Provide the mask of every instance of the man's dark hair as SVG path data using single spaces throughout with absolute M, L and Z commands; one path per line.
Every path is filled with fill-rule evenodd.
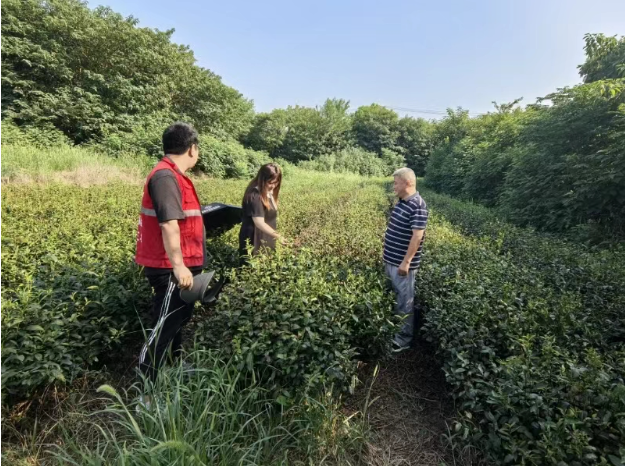
M 176 122 L 168 127 L 164 132 L 162 138 L 164 154 L 170 154 L 181 155 L 188 151 L 193 145 L 199 143 L 199 139 L 198 132 L 189 124 L 181 122 Z

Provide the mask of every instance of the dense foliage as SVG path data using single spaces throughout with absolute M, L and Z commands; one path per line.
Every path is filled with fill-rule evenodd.
M 162 132 L 162 120 L 184 119 L 194 124 L 200 132 L 223 137 L 237 137 L 247 131 L 253 114 L 252 105 L 235 90 L 223 84 L 220 78 L 210 71 L 197 66 L 192 52 L 186 47 L 173 44 L 170 40 L 173 30 L 163 31 L 137 27 L 137 20 L 131 17 L 125 18 L 105 6 L 90 10 L 85 3 L 77 0 L 8 0 L 2 3 L 2 119 L 11 119 L 21 126 L 54 125 L 75 143 L 99 141 L 117 133 L 131 133 L 136 125 L 145 125 L 152 121 Z
M 150 291 L 132 263 L 136 225 L 136 207 L 140 196 L 127 196 L 128 188 L 122 184 L 114 187 L 85 189 L 60 186 L 37 187 L 25 185 L 21 186 L 4 186 L 2 192 L 2 358 L 2 395 L 24 395 L 49 382 L 70 380 L 99 358 L 103 353 L 130 331 L 137 330 L 138 316 L 147 306 Z
M 585 84 L 558 90 L 523 110 L 514 107 L 517 102 L 497 106 L 497 111 L 472 119 L 463 111 L 452 112 L 435 127 L 435 147 L 428 163 L 426 180 L 430 186 L 440 192 L 474 200 L 489 206 L 496 206 L 512 221 L 521 225 L 533 225 L 541 229 L 552 231 L 575 231 L 583 237 L 600 241 L 613 236 L 625 238 L 625 39 L 607 38 L 601 34 L 586 36 L 587 61 L 579 68 Z
M 376 104 L 360 107 L 352 114 L 348 113 L 349 103 L 341 99 L 328 99 L 321 108 L 291 107 L 257 115 L 251 130 L 243 141 L 251 148 L 268 152 L 273 157 L 278 157 L 296 163 L 304 160 L 307 168 L 325 171 L 349 171 L 365 175 L 390 174 L 396 169 L 406 165 L 412 167 L 419 175 L 423 175 L 431 147 L 432 122 L 406 117 L 400 119 L 396 112 Z
M 625 461 L 625 334 L 624 251 L 590 251 L 505 224 L 483 207 L 476 206 L 424 191 L 432 216 L 428 232 L 427 249 L 417 286 L 418 296 L 426 311 L 425 337 L 437 343 L 448 381 L 454 388 L 464 420 L 455 427 L 460 436 L 483 445 L 497 464 L 542 465 L 546 464 L 619 465 Z
M 362 178 L 314 178 L 315 184 L 299 183 L 286 189 L 284 194 L 294 196 L 297 188 L 296 200 L 285 197 L 285 213 L 281 214 L 280 229 L 296 240 L 297 250 L 283 250 L 278 256 L 261 258 L 235 274 L 234 285 L 220 298 L 214 317 L 203 324 L 199 334 L 204 341 L 221 347 L 224 336 L 242 370 L 263 367 L 269 378 L 288 390 L 299 388 L 316 389 L 325 386 L 346 387 L 352 385 L 356 367 L 354 358 L 384 356 L 395 327 L 391 315 L 392 297 L 388 294 L 380 263 L 380 240 L 385 224 L 388 202 L 384 187 L 378 182 L 365 183 Z
M 252 368 L 264 364 L 276 370 L 274 377 L 289 386 L 318 386 L 322 381 L 346 388 L 356 371 L 352 356 L 384 354 L 394 327 L 391 317 L 391 299 L 385 289 L 378 261 L 380 236 L 385 224 L 386 196 L 383 186 L 365 184 L 360 177 L 297 174 L 286 179 L 281 202 L 280 230 L 306 248 L 296 254 L 294 250 L 271 261 L 257 260 L 251 267 L 235 273 L 217 308 L 217 317 L 210 321 L 211 328 L 199 332 L 209 344 L 232 345 L 232 355 L 246 367 Z M 3 396 L 21 397 L 48 383 L 72 379 L 132 332 L 140 338 L 140 318 L 147 309 L 151 291 L 132 260 L 141 186 L 121 184 L 86 188 L 53 185 L 7 185 L 2 191 L 2 289 L 2 366 Z M 246 182 L 214 180 L 197 183 L 199 195 L 204 202 L 240 203 Z M 223 239 L 214 239 L 209 244 L 214 264 L 232 266 L 236 261 L 237 232 L 235 228 Z M 326 206 L 338 204 L 342 207 L 330 213 Z M 280 293 L 268 291 L 279 285 Z
M 164 128 L 176 119 L 191 122 L 209 142 L 210 150 L 230 160 L 213 168 L 203 167 L 208 174 L 216 176 L 249 176 L 242 166 L 252 165 L 266 154 L 295 163 L 341 154 L 340 170 L 358 165 L 362 148 L 384 161 L 375 170 L 355 170 L 364 173 L 388 173 L 407 162 L 422 175 L 430 148 L 429 137 L 431 124 L 424 120 L 398 117 L 396 113 L 378 106 L 362 107 L 353 115 L 348 113 L 349 103 L 341 99 L 328 99 L 320 108 L 290 107 L 254 116 L 251 102 L 235 90 L 223 84 L 220 78 L 210 71 L 196 65 L 192 50 L 170 42 L 173 30 L 161 31 L 138 27 L 135 17 L 125 18 L 108 8 L 89 9 L 86 3 L 78 0 L 8 0 L 2 4 L 2 125 L 10 122 L 29 134 L 44 129 L 47 133 L 57 129 L 63 140 L 75 144 L 97 144 L 113 156 L 128 151 L 156 156 L 160 154 L 160 137 Z M 240 147 L 240 143 L 263 153 L 254 155 Z M 328 162 L 322 162 L 312 168 L 327 170 Z M 45 139 L 37 145 L 57 141 Z M 15 141 L 15 132 L 8 135 Z
M 431 211 L 425 254 L 417 285 L 418 298 L 425 310 L 424 336 L 436 344 L 462 415 L 456 434 L 484 446 L 495 461 L 513 464 L 579 463 L 583 465 L 616 464 L 623 459 L 625 396 L 625 337 L 624 252 L 584 249 L 504 223 L 487 210 L 422 189 Z M 391 296 L 385 286 L 380 263 L 381 238 L 390 201 L 383 184 L 362 177 L 306 174 L 290 167 L 281 200 L 280 229 L 296 242 L 292 248 L 281 250 L 274 257 L 254 259 L 249 267 L 234 271 L 229 284 L 209 318 L 202 321 L 195 335 L 204 345 L 228 352 L 239 372 L 260 372 L 265 387 L 276 389 L 286 400 L 300 392 L 317 393 L 320 387 L 351 387 L 355 373 L 354 358 L 383 356 L 396 323 L 391 316 Z M 132 195 L 126 185 L 82 189 L 65 186 L 8 186 L 3 189 L 3 300 L 2 307 L 3 395 L 15 400 L 52 381 L 70 380 L 105 353 L 116 353 L 120 339 L 134 330 L 140 339 L 139 317 L 148 306 L 149 292 L 137 268 L 131 264 L 139 189 Z M 245 182 L 213 180 L 198 183 L 201 199 L 238 203 Z M 208 242 L 214 265 L 231 266 L 236 259 L 236 230 Z

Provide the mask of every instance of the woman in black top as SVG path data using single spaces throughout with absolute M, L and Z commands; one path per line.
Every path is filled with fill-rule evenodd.
M 252 254 L 256 255 L 262 248 L 275 249 L 276 239 L 285 244 L 286 240 L 276 232 L 278 201 L 282 178 L 281 168 L 276 163 L 269 163 L 261 167 L 255 178 L 251 181 L 246 190 L 242 201 L 243 213 L 243 219 L 239 236 L 239 251 L 242 257 L 246 256 L 248 243 L 253 246 Z

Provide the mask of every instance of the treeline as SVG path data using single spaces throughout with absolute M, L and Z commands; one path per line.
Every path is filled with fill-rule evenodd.
M 189 48 L 170 42 L 173 30 L 161 31 L 137 26 L 137 18 L 126 18 L 105 7 L 89 9 L 86 3 L 75 0 L 7 0 L 2 3 L 2 108 L 3 144 L 26 139 L 36 145 L 65 143 L 95 146 L 113 155 L 124 152 L 160 155 L 160 137 L 164 128 L 174 120 L 191 121 L 202 135 L 211 157 L 217 161 L 213 175 L 236 174 L 242 167 L 259 159 L 263 155 L 249 153 L 236 141 L 248 132 L 254 117 L 253 104 L 234 89 L 223 84 L 219 76 L 195 64 L 195 57 Z
M 197 66 L 192 50 L 171 42 L 172 32 L 138 27 L 136 18 L 125 18 L 106 7 L 91 8 L 77 0 L 7 0 L 2 3 L 2 143 L 43 145 L 74 144 L 94 146 L 114 156 L 125 152 L 160 156 L 160 138 L 164 127 L 176 119 L 192 122 L 202 135 L 200 170 L 217 177 L 249 177 L 263 162 L 274 159 L 321 171 L 350 172 L 374 176 L 388 175 L 399 166 L 410 166 L 438 191 L 494 207 L 512 222 L 554 232 L 570 231 L 586 239 L 624 238 L 625 230 L 625 39 L 595 34 L 586 36 L 586 62 L 578 67 L 584 84 L 559 90 L 522 109 L 517 102 L 496 105 L 495 111 L 473 119 L 463 109 L 449 110 L 447 117 L 435 122 L 401 116 L 377 103 L 351 111 L 346 100 L 330 99 L 317 108 L 295 106 L 256 115 L 251 102 L 209 70 Z
M 368 175 L 381 175 L 388 174 L 398 167 L 409 165 L 422 175 L 431 149 L 431 136 L 434 125 L 426 120 L 407 117 L 401 118 L 394 111 L 379 105 L 361 106 L 353 113 L 349 114 L 349 102 L 341 99 L 328 99 L 321 108 L 290 107 L 256 115 L 251 129 L 242 141 L 249 147 L 267 152 L 272 158 L 281 158 L 294 163 L 304 162 L 304 166 L 320 170 L 347 171 Z
M 586 62 L 578 67 L 584 84 L 558 90 L 523 109 L 517 107 L 518 100 L 510 104 L 496 106 L 496 111 L 476 118 L 469 118 L 467 112 L 460 110 L 452 112 L 435 126 L 433 143 L 435 147 L 428 162 L 426 174 L 427 183 L 437 191 L 472 200 L 485 205 L 498 208 L 506 218 L 520 225 L 530 225 L 553 232 L 573 232 L 578 237 L 596 240 L 625 238 L 625 37 L 617 38 L 598 34 L 585 36 Z
M 330 99 L 320 108 L 291 107 L 266 114 L 254 114 L 252 102 L 222 82 L 219 76 L 197 65 L 192 51 L 171 41 L 173 30 L 163 31 L 138 27 L 136 18 L 126 18 L 105 7 L 89 9 L 86 3 L 75 0 L 7 0 L 2 3 L 2 112 L 4 143 L 28 141 L 38 145 L 65 143 L 94 145 L 114 155 L 125 151 L 160 155 L 160 137 L 165 126 L 176 119 L 191 122 L 202 135 L 203 171 L 215 176 L 246 176 L 270 156 L 295 163 L 306 161 L 309 168 L 338 171 L 353 171 L 368 175 L 385 175 L 406 162 L 423 174 L 429 149 L 429 135 L 432 125 L 424 120 L 401 118 L 394 112 L 378 105 L 360 108 L 352 115 L 347 101 Z

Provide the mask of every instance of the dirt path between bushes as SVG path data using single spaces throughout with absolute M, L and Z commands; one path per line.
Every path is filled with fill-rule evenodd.
M 431 347 L 420 340 L 412 349 L 383 361 L 362 364 L 359 377 L 363 382 L 354 395 L 346 401 L 346 410 L 363 410 L 368 394 L 370 405 L 365 414 L 371 428 L 367 454 L 367 463 L 376 466 L 422 465 L 427 466 L 479 466 L 486 464 L 473 449 L 461 447 L 449 434 L 453 431 L 454 419 L 454 405 L 445 383 L 444 375 Z

